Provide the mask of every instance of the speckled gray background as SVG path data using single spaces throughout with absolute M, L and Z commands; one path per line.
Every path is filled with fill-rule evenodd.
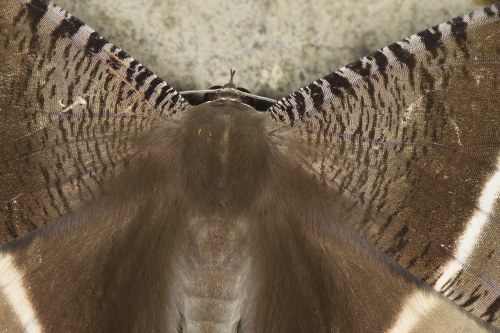
M 227 83 L 229 67 L 237 70 L 236 83 L 258 94 L 278 98 L 376 49 L 433 25 L 482 7 L 477 1 L 469 0 L 351 0 L 324 0 L 312 1 L 272 0 L 260 1 L 237 0 L 225 1 L 207 0 L 203 1 L 185 0 L 55 0 L 59 5 L 78 17 L 137 59 L 179 90 L 204 89 L 212 85 Z

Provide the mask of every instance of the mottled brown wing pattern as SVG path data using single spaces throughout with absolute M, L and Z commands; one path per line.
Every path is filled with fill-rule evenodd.
M 235 331 L 321 331 L 384 328 L 399 333 L 397 315 L 416 290 L 421 297 L 428 291 L 396 265 L 355 235 L 350 225 L 404 267 L 467 310 L 499 328 L 499 312 L 500 134 L 499 86 L 500 52 L 500 5 L 495 5 L 434 27 L 389 46 L 308 85 L 270 107 L 268 118 L 239 102 L 223 100 L 191 109 L 170 123 L 173 115 L 189 106 L 173 88 L 74 17 L 48 1 L 0 0 L 0 244 L 21 237 L 1 247 L 0 319 L 18 318 L 9 325 L 33 330 L 89 330 L 188 331 L 193 327 L 230 327 Z M 297 166 L 297 162 L 328 187 L 323 189 Z M 28 232 L 56 220 L 60 221 L 34 233 Z M 132 164 L 146 152 L 149 158 Z M 154 139 L 160 145 L 148 149 Z
M 133 138 L 148 130 L 158 118 L 165 119 L 188 105 L 174 89 L 134 59 L 62 9 L 45 0 L 20 1 L 2 0 L 0 4 L 0 188 L 0 244 L 46 224 L 73 210 L 87 200 L 97 197 L 103 180 L 125 164 L 136 152 Z
M 348 220 L 382 250 L 414 274 L 475 315 L 500 328 L 500 93 L 500 3 L 431 28 L 382 49 L 318 80 L 285 97 L 269 109 L 271 117 L 281 124 L 272 132 L 276 137 L 292 135 L 302 136 L 310 149 L 297 151 L 297 159 L 318 178 L 353 198 L 368 213 L 350 215 Z

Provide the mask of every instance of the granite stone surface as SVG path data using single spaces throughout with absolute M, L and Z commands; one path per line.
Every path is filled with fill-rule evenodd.
M 281 0 L 252 1 L 240 0 L 225 1 L 207 0 L 203 1 L 185 0 L 58 0 L 58 4 L 81 19 L 159 75 L 178 90 L 205 89 L 213 85 L 227 83 L 229 68 L 237 69 L 236 83 L 257 94 L 278 98 L 359 58 L 368 53 L 421 30 L 482 7 L 485 1 L 461 0 L 385 0 L 381 1 L 359 0 L 337 0 L 303 1 Z

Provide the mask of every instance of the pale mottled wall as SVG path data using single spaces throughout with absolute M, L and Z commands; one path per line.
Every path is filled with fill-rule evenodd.
M 84 21 L 151 69 L 179 90 L 200 89 L 226 82 L 229 67 L 237 69 L 237 83 L 256 93 L 277 98 L 354 60 L 369 52 L 428 27 L 481 7 L 472 0 L 351 0 L 294 1 L 290 0 L 262 1 L 235 0 L 227 1 L 207 0 L 203 1 L 185 0 L 58 0 L 57 3 Z

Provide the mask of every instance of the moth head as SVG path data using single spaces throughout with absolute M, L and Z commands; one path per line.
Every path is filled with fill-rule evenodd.
M 231 69 L 229 82 L 223 85 L 219 85 L 213 86 L 206 90 L 192 90 L 179 92 L 185 98 L 189 95 L 203 94 L 203 101 L 187 98 L 191 103 L 195 105 L 202 103 L 226 100 L 234 101 L 248 105 L 260 111 L 264 111 L 270 106 L 277 102 L 275 101 L 277 100 L 252 94 L 249 90 L 241 87 L 237 87 L 233 82 L 235 71 Z
M 254 107 L 255 105 L 255 100 L 251 95 L 250 91 L 246 89 L 241 87 L 237 87 L 233 82 L 235 71 L 236 70 L 230 69 L 230 77 L 229 82 L 222 86 L 218 85 L 210 87 L 209 90 L 214 90 L 214 92 L 209 92 L 204 94 L 203 100 L 204 104 L 206 102 L 225 99 L 226 100 L 232 100 L 240 102 L 248 105 Z M 241 95 L 241 92 L 246 93 Z

